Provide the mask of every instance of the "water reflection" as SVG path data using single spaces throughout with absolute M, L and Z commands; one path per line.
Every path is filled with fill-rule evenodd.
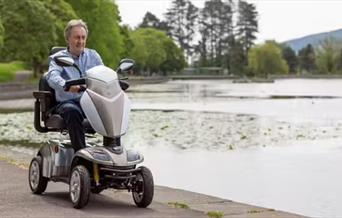
M 326 140 L 311 142 L 288 142 L 289 146 L 258 148 L 251 148 L 243 151 L 239 150 L 222 153 L 202 150 L 176 150 L 164 147 L 142 148 L 146 160 L 145 164 L 151 167 L 157 184 L 179 188 L 221 197 L 251 204 L 305 215 L 313 217 L 342 217 L 342 210 L 340 205 L 342 201 L 341 176 L 342 171 L 340 167 L 342 158 L 342 144 L 340 140 Z

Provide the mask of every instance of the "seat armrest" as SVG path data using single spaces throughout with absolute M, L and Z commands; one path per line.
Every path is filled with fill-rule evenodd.
M 36 101 L 40 103 L 40 111 L 43 113 L 47 112 L 49 110 L 54 106 L 54 102 L 53 95 L 50 91 L 35 91 L 34 90 L 33 95 L 36 99 Z M 43 114 L 43 118 L 45 115 L 46 114 Z
M 33 95 L 36 99 L 43 99 L 52 97 L 52 93 L 49 91 L 35 91 L 34 90 Z

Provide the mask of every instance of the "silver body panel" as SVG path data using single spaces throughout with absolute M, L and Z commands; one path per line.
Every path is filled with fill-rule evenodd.
M 70 145 L 70 143 L 66 142 L 61 142 L 54 140 L 50 140 L 47 145 L 43 146 L 40 150 L 43 160 L 43 170 L 42 172 L 44 177 L 50 178 L 57 177 L 61 177 L 68 176 L 69 170 L 74 154 L 74 150 Z
M 86 72 L 87 76 L 87 89 L 81 98 L 80 103 L 85 115 L 96 132 L 104 136 L 113 138 L 118 137 L 126 133 L 128 126 L 128 117 L 131 107 L 131 103 L 126 94 L 121 88 L 119 82 L 116 72 L 109 68 L 104 66 L 98 66 L 90 69 Z
M 79 157 L 89 161 L 103 165 L 114 167 L 129 166 L 133 166 L 143 162 L 144 158 L 143 155 L 138 152 L 131 150 L 127 150 L 123 147 L 121 147 L 123 151 L 119 154 L 114 153 L 108 148 L 101 146 L 92 146 L 88 145 L 88 147 L 80 150 L 74 154 L 74 149 L 70 146 L 70 141 L 64 141 L 60 142 L 56 140 L 50 140 L 47 144 L 40 149 L 39 153 L 41 154 L 43 161 L 43 167 L 42 172 L 44 177 L 51 178 L 55 178 L 68 177 L 71 165 L 74 159 Z

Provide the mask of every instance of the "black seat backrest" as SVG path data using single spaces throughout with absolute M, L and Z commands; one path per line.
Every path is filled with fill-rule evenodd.
M 56 101 L 55 93 L 54 89 L 50 87 L 47 80 L 48 76 L 48 71 L 41 76 L 39 83 L 39 91 L 50 91 L 52 94 L 52 100 L 49 106 L 51 107 L 55 106 L 57 102 Z M 66 49 L 66 47 L 54 46 L 56 47 L 52 47 L 52 49 L 50 51 L 49 55 L 52 55 L 62 50 Z
M 49 54 L 52 55 L 62 50 L 66 49 L 66 47 L 56 46 L 55 47 L 51 47 L 53 48 L 51 49 Z
M 50 87 L 47 80 L 48 74 L 48 72 L 44 73 L 41 77 L 39 81 L 39 91 L 47 91 L 51 92 L 52 96 L 51 101 L 49 107 L 51 107 L 55 106 L 57 102 L 56 103 L 55 91 L 54 89 Z

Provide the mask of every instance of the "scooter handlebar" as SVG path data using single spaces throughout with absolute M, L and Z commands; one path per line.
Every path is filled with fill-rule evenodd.
M 85 78 L 81 78 L 79 79 L 75 79 L 66 81 L 66 82 L 63 88 L 64 88 L 65 91 L 69 91 L 71 86 L 75 85 L 84 85 L 86 84 L 86 80 Z M 80 91 L 84 91 L 86 88 L 83 86 L 81 86 L 81 87 Z

